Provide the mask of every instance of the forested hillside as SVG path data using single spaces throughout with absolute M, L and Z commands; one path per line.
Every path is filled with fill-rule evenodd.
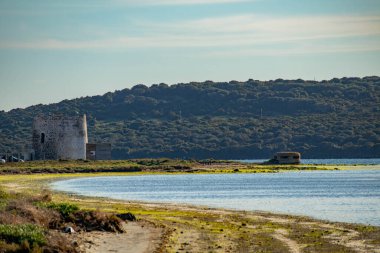
M 268 158 L 275 152 L 289 150 L 302 152 L 304 158 L 335 158 L 380 157 L 380 77 L 366 77 L 364 78 L 345 78 L 319 82 L 298 80 L 283 80 L 265 81 L 249 80 L 245 82 L 232 81 L 227 83 L 207 81 L 202 83 L 193 83 L 172 85 L 160 84 L 151 86 L 137 85 L 132 88 L 107 93 L 102 96 L 84 97 L 48 105 L 37 105 L 22 109 L 16 109 L 8 112 L 0 111 L 0 152 L 15 151 L 31 144 L 31 128 L 33 117 L 38 114 L 65 114 L 69 115 L 86 113 L 89 127 L 89 138 L 91 142 L 111 142 L 113 146 L 113 157 L 118 159 L 144 157 L 215 158 L 227 159 Z

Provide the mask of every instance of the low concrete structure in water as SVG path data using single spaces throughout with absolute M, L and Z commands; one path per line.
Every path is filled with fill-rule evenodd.
M 298 152 L 277 152 L 274 156 L 272 160 L 270 160 L 271 163 L 286 164 L 300 164 L 301 162 L 301 154 Z

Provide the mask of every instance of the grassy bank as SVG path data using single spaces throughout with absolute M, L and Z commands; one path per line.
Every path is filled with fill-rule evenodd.
M 79 252 L 77 243 L 67 235 L 75 232 L 84 231 L 106 231 L 122 233 L 125 232 L 122 225 L 123 221 L 115 214 L 106 213 L 99 210 L 92 210 L 84 209 L 73 203 L 67 202 L 57 202 L 52 200 L 52 195 L 47 191 L 34 190 L 32 195 L 29 191 L 17 191 L 8 185 L 4 187 L 0 188 L 0 252 L 68 252 L 75 253 Z
M 228 173 L 232 172 L 255 173 L 273 173 L 281 171 L 298 170 L 336 170 L 344 168 L 349 166 L 329 165 L 271 165 L 251 164 L 229 161 L 201 160 L 183 160 L 161 159 L 135 159 L 137 160 L 93 161 L 84 160 L 72 161 L 37 161 L 18 163 L 12 163 L 0 164 L 0 174 L 41 174 L 74 173 L 88 173 L 111 172 L 132 172 L 155 173 Z
M 139 219 L 162 228 L 161 241 L 155 252 L 320 252 L 380 252 L 380 231 L 379 227 L 321 221 L 305 217 L 272 214 L 263 212 L 248 212 L 206 208 L 182 205 L 171 205 L 149 204 L 94 198 L 73 196 L 61 193 L 51 193 L 50 203 L 64 203 L 78 207 L 81 212 L 98 212 L 109 215 L 131 212 Z M 160 173 L 220 173 L 277 172 L 297 169 L 330 169 L 335 170 L 336 166 L 327 167 L 323 166 L 279 166 L 263 167 L 256 165 L 247 165 L 236 163 L 211 163 L 205 164 L 197 163 L 196 166 L 192 165 L 193 172 L 178 170 L 164 170 L 168 167 L 157 169 L 145 164 L 146 168 L 134 173 L 126 172 L 78 173 L 42 174 L 22 175 L 24 174 L 0 175 L 0 183 L 3 188 L 3 195 L 0 199 L 10 200 L 9 196 L 19 196 L 11 198 L 37 199 L 46 194 L 49 181 L 76 177 L 118 175 L 135 175 Z M 53 166 L 58 169 L 78 166 L 84 164 L 89 168 L 96 166 L 107 168 L 111 164 L 76 162 L 62 162 L 60 163 L 21 164 L 25 169 L 30 167 Z M 38 228 L 33 227 L 31 231 L 37 235 L 42 233 L 46 236 L 49 231 L 62 235 L 57 228 L 47 228 L 35 222 Z M 112 166 L 136 166 L 133 161 L 112 162 Z M 68 238 L 68 245 L 72 245 L 72 241 Z M 4 238 L 1 234 L 2 229 L 0 226 L 0 238 Z M 8 205 L 0 204 L 3 209 Z M 342 165 L 339 169 L 346 169 Z M 12 209 L 7 211 L 12 213 Z

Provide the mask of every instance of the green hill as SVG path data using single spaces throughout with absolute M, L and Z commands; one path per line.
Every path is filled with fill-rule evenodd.
M 148 86 L 137 85 L 132 88 L 107 93 L 102 96 L 84 97 L 48 105 L 37 105 L 22 109 L 15 109 L 8 112 L 0 111 L 0 152 L 18 150 L 29 145 L 31 141 L 31 128 L 33 117 L 38 114 L 87 114 L 90 142 L 111 142 L 113 146 L 113 157 L 118 159 L 144 157 L 212 158 L 227 159 L 269 158 L 274 152 L 287 150 L 300 151 L 306 158 L 339 158 L 380 157 L 380 77 L 367 77 L 363 78 L 345 78 L 319 82 L 313 81 L 279 79 L 265 82 L 256 80 L 223 82 L 211 82 L 180 84 L 170 86 L 163 84 Z

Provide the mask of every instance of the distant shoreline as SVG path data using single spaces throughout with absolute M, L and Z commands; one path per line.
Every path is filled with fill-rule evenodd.
M 369 164 L 351 164 L 347 165 L 333 164 L 309 164 L 286 165 L 270 164 L 250 163 L 238 161 L 220 160 L 184 160 L 162 159 L 136 159 L 132 160 L 121 160 L 99 161 L 78 160 L 74 161 L 38 161 L 0 164 L 0 174 L 7 175 L 22 174 L 26 175 L 33 174 L 67 174 L 74 173 L 78 174 L 83 173 L 138 173 L 142 174 L 153 173 L 218 173 L 275 173 L 283 171 L 299 171 L 322 170 L 373 169 L 380 169 L 380 163 L 375 165 Z
M 377 166 L 375 165 L 308 165 L 304 164 L 288 165 L 248 163 L 232 161 L 218 160 L 203 161 L 189 160 L 155 159 L 137 159 L 135 160 L 127 160 L 95 161 L 82 160 L 70 161 L 38 161 L 0 164 L 0 174 L 53 174 L 57 173 L 61 174 L 74 173 L 107 173 L 105 172 L 121 173 L 125 172 L 134 173 L 219 173 L 275 173 L 280 171 L 299 170 L 330 170 L 345 169 L 353 167 L 357 168 L 363 166 Z

